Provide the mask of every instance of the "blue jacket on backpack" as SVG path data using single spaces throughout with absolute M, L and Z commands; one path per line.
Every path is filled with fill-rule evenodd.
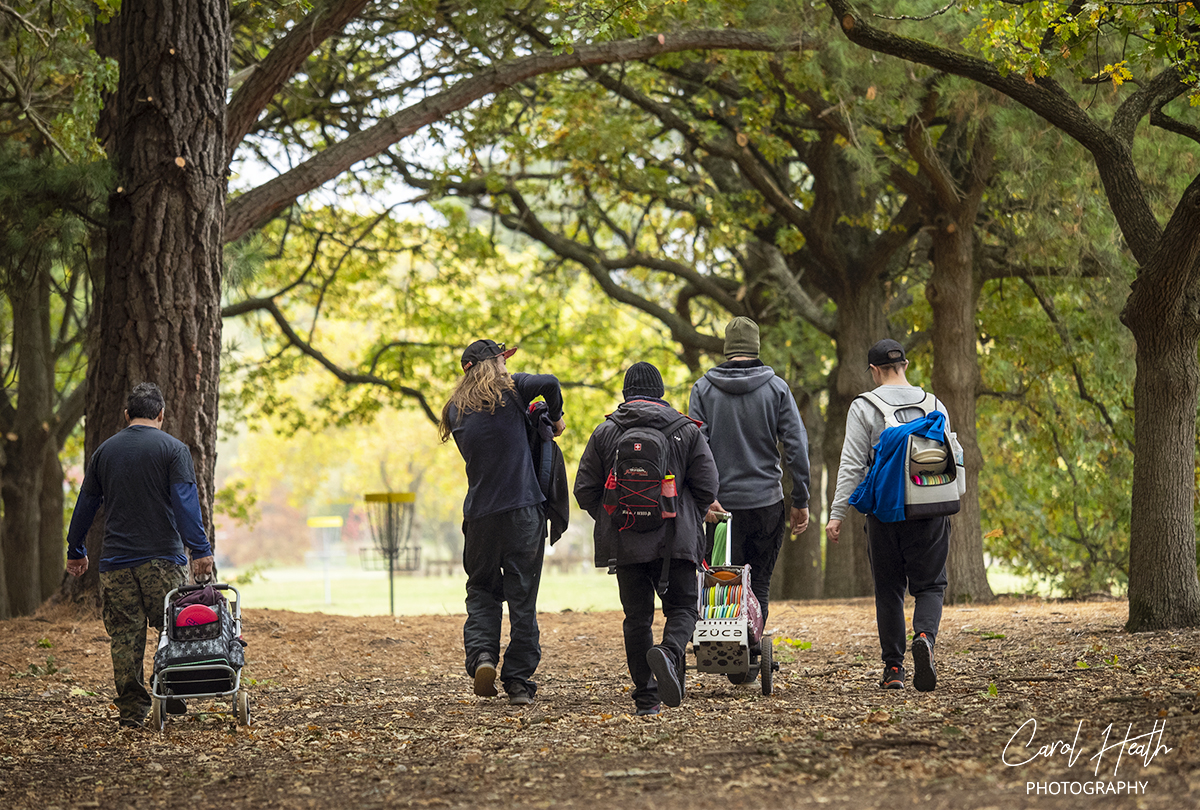
M 905 521 L 905 455 L 909 436 L 914 434 L 939 442 L 944 441 L 946 416 L 940 411 L 935 410 L 922 418 L 885 429 L 873 449 L 874 460 L 865 477 L 854 491 L 849 503 L 864 514 L 871 514 L 881 521 L 888 523 Z

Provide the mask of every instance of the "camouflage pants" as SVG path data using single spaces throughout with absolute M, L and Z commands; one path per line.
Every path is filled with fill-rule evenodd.
M 147 625 L 163 630 L 164 600 L 168 592 L 186 582 L 186 568 L 167 560 L 155 559 L 133 568 L 101 572 L 100 577 L 104 623 L 111 640 L 111 652 L 117 697 L 114 702 L 118 708 L 122 720 L 143 721 L 151 708 L 151 697 L 145 686 L 143 659 L 147 637 Z

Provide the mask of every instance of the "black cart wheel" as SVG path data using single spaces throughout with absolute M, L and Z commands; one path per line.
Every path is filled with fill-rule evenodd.
M 250 699 L 247 690 L 242 689 L 237 692 L 236 701 L 236 710 L 237 720 L 239 725 L 247 726 L 251 724 L 250 705 Z
M 765 697 L 771 695 L 773 691 L 773 651 L 771 638 L 762 638 L 762 649 L 760 660 L 759 670 L 761 677 L 761 683 L 762 693 Z
M 161 732 L 165 726 L 165 716 L 164 703 L 161 699 L 152 696 L 152 703 L 148 721 L 150 729 L 154 731 Z

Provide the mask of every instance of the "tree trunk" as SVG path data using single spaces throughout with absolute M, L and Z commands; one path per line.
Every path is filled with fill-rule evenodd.
M 1128 632 L 1197 626 L 1200 622 L 1200 582 L 1197 577 L 1195 514 L 1195 430 L 1200 370 L 1197 355 L 1200 327 L 1197 318 L 1197 302 L 1200 298 L 1200 176 L 1184 194 L 1151 262 L 1139 272 L 1121 318 L 1137 340 L 1134 394 L 1135 420 L 1135 453 L 1132 485 Z
M 104 282 L 96 291 L 96 316 L 100 327 L 88 364 L 85 448 L 88 459 L 101 443 L 124 427 L 123 412 L 128 391 L 143 380 L 158 383 L 167 403 L 164 429 L 184 442 L 192 453 L 205 527 L 211 540 L 214 485 L 220 341 L 221 252 L 226 173 L 224 121 L 230 35 L 227 3 L 209 0 L 125 0 L 115 21 L 120 78 L 111 119 L 110 144 L 118 185 L 111 198 Z M 72 600 L 84 595 L 73 587 Z
M 986 602 L 993 598 L 984 562 L 978 484 L 982 458 L 976 432 L 976 399 L 980 377 L 976 345 L 975 306 L 977 299 L 973 257 L 975 206 L 961 212 L 960 221 L 939 217 L 933 230 L 933 271 L 925 293 L 933 311 L 932 338 L 934 361 L 931 377 L 932 390 L 948 408 L 951 429 L 955 430 L 963 447 L 967 486 L 960 505 L 960 512 L 951 519 L 951 537 L 947 565 L 948 585 L 946 593 L 947 601 Z
M 13 284 L 9 292 L 13 317 L 13 344 L 18 370 L 18 392 L 15 415 L 0 486 L 4 502 L 4 575 L 7 587 L 9 613 L 13 616 L 31 615 L 42 602 L 40 559 L 41 521 L 40 501 L 46 453 L 53 445 L 51 430 L 54 357 L 50 347 L 50 287 L 44 268 L 37 267 Z
M 55 593 L 62 583 L 65 572 L 65 554 L 63 472 L 57 442 L 51 441 L 45 451 L 39 507 L 40 514 L 39 567 L 40 592 L 44 598 Z
M 798 537 L 792 538 L 789 530 L 785 538 L 772 582 L 771 599 L 820 599 L 822 594 L 821 538 L 823 534 L 821 519 L 823 508 L 822 478 L 824 471 L 822 460 L 821 439 L 825 429 L 814 397 L 803 397 L 804 404 L 800 412 L 808 433 L 810 470 L 810 492 L 809 499 L 810 521 L 807 530 Z M 784 488 L 790 500 L 792 490 L 792 478 L 784 467 Z
M 849 407 L 857 396 L 873 387 L 867 363 L 867 352 L 873 344 L 887 335 L 884 288 L 878 277 L 868 276 L 862 283 L 848 282 L 844 295 L 837 300 L 837 365 L 826 411 L 824 447 L 825 466 L 828 471 L 828 499 L 832 505 Z M 838 543 L 827 543 L 824 594 L 827 599 L 872 595 L 873 588 L 862 516 L 850 506 L 845 517 L 841 537 Z

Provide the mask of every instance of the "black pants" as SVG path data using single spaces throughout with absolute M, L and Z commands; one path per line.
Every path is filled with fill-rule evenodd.
M 632 696 L 637 708 L 648 708 L 659 703 L 657 683 L 646 660 L 646 654 L 654 644 L 652 625 L 654 618 L 654 598 L 664 562 L 659 559 L 648 563 L 617 566 L 616 575 L 625 616 L 623 627 L 627 666 L 634 685 Z M 681 685 L 684 681 L 685 651 L 698 619 L 698 582 L 696 565 L 690 561 L 677 559 L 671 561 L 667 592 L 661 596 L 665 621 L 662 644 L 676 661 Z
M 463 563 L 468 576 L 466 606 L 468 616 L 464 626 L 465 663 L 467 674 L 473 677 L 479 657 L 485 654 L 498 664 L 504 601 L 509 605 L 510 642 L 505 651 L 500 678 L 507 690 L 514 684 L 521 684 L 533 695 L 537 686 L 531 679 L 540 661 L 540 633 L 537 621 L 536 605 L 544 554 L 545 522 L 541 506 L 530 506 L 463 522 L 464 542 Z
M 906 648 L 906 630 L 904 614 L 905 588 L 915 599 L 913 622 L 913 636 L 924 633 L 932 644 L 935 640 L 940 623 L 947 580 L 945 566 L 949 549 L 950 522 L 948 517 L 885 523 L 872 516 L 867 516 L 868 549 L 874 581 L 877 622 L 884 668 L 903 665 Z
M 781 549 L 786 522 L 786 508 L 783 500 L 770 506 L 746 510 L 730 510 L 733 536 L 730 548 L 730 558 L 733 565 L 750 565 L 752 590 L 760 605 L 765 626 L 769 611 L 769 593 L 772 575 Z M 716 565 L 723 561 L 711 560 L 712 540 L 710 535 L 709 544 L 710 563 Z

